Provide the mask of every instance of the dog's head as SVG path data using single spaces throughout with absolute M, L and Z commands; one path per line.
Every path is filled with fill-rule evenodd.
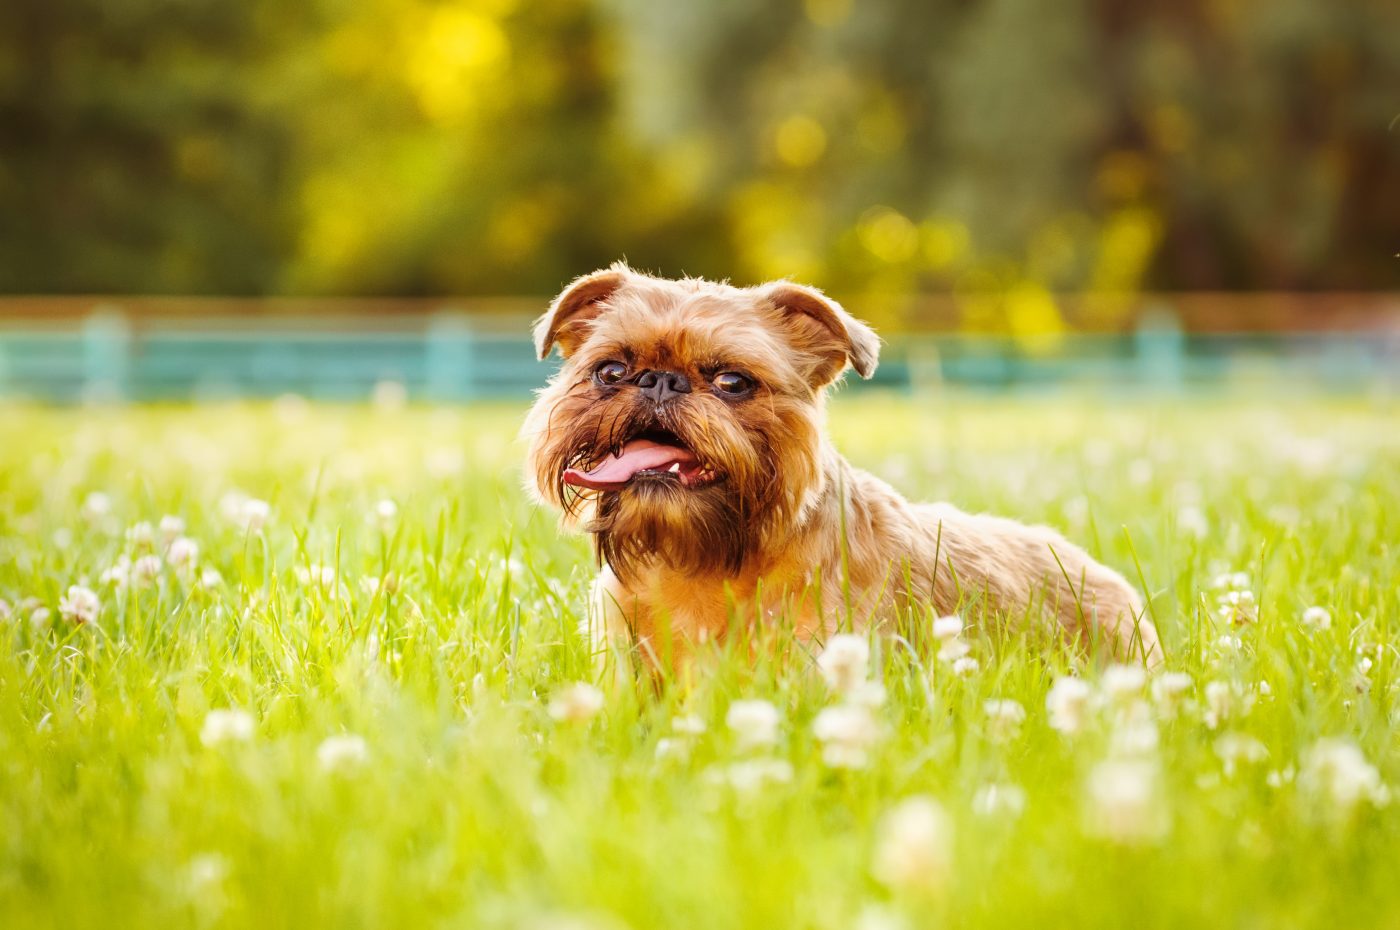
M 875 370 L 880 342 L 873 331 L 816 290 L 784 281 L 746 289 L 697 279 L 667 280 L 643 275 L 618 264 L 574 281 L 535 325 L 535 346 L 543 359 L 557 343 L 566 362 L 540 395 L 524 426 L 530 443 L 528 472 L 536 493 L 594 535 L 599 555 L 622 577 L 652 559 L 694 573 L 736 572 L 778 543 L 823 490 L 822 394 L 849 364 L 865 378 Z

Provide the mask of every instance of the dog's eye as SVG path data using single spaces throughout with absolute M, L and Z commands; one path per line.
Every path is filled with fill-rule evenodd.
M 739 373 L 730 371 L 716 374 L 712 380 L 713 387 L 722 394 L 735 397 L 745 395 L 753 389 L 754 383 L 751 379 Z
M 605 385 L 615 385 L 626 376 L 628 370 L 625 364 L 615 361 L 611 361 L 600 364 L 593 375 L 598 383 Z

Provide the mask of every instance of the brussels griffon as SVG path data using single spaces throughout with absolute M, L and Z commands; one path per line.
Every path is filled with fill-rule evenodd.
M 880 343 L 874 331 L 815 289 L 783 281 L 746 289 L 699 279 L 661 280 L 618 264 L 573 281 L 537 323 L 533 336 L 541 359 L 557 344 L 566 362 L 526 418 L 530 481 L 537 496 L 562 510 L 566 524 L 591 534 L 601 566 L 589 623 L 605 641 L 635 644 L 652 664 L 683 658 L 693 645 L 783 619 L 800 639 L 822 639 L 846 622 L 858 627 L 890 621 L 904 610 L 951 612 L 978 598 L 1000 615 L 1052 619 L 1066 637 L 1081 644 L 1100 642 L 1120 661 L 1160 662 L 1158 638 L 1135 591 L 1123 578 L 1050 529 L 962 511 L 947 503 L 911 503 L 882 481 L 847 464 L 823 433 L 825 390 L 848 366 L 867 379 L 875 370 Z

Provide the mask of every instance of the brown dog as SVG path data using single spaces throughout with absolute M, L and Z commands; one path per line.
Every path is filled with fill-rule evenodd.
M 905 609 L 951 613 L 977 598 L 1003 616 L 1052 616 L 1070 639 L 1085 643 L 1100 639 L 1117 659 L 1155 665 L 1162 659 L 1157 635 L 1128 582 L 1050 529 L 962 511 L 948 504 L 911 504 L 884 482 L 849 465 L 830 444 L 823 431 L 825 389 L 849 365 L 865 378 L 875 370 L 880 342 L 872 330 L 815 289 L 785 282 L 744 289 L 698 279 L 662 280 L 616 265 L 576 280 L 554 302 L 533 331 L 541 359 L 558 343 L 566 364 L 538 398 L 525 424 L 531 481 L 538 496 L 563 510 L 565 523 L 591 533 L 602 568 L 591 616 L 595 634 L 638 645 L 652 663 L 684 656 L 692 644 L 723 637 L 737 618 L 741 629 L 765 622 L 789 622 L 800 639 L 822 639 L 849 621 L 857 628 L 891 620 Z

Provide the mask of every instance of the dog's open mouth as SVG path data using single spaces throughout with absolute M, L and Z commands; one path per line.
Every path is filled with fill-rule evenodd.
M 719 475 L 711 468 L 706 466 L 675 434 L 660 430 L 649 430 L 633 438 L 588 471 L 570 467 L 564 472 L 563 481 L 572 486 L 603 491 L 619 490 L 637 481 L 670 482 L 688 488 L 703 487 L 719 480 Z

